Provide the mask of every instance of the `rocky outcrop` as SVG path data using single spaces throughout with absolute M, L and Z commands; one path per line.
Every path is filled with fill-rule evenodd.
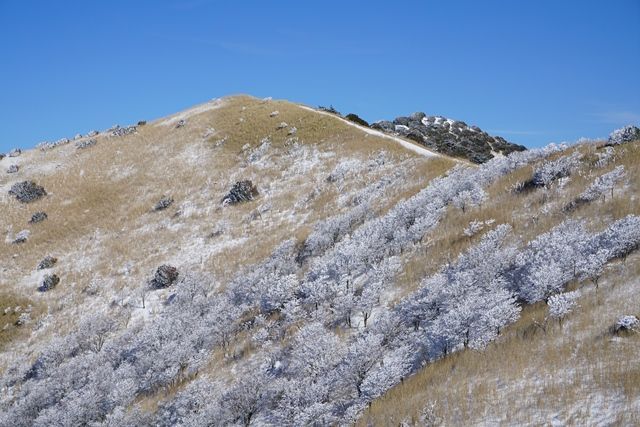
M 174 200 L 172 197 L 163 197 L 156 203 L 153 210 L 156 211 L 160 211 L 166 209 L 173 204 Z
M 41 211 L 38 211 L 33 214 L 29 222 L 34 224 L 37 223 L 41 222 L 48 218 L 48 216 L 45 212 Z
M 120 137 L 135 133 L 137 132 L 137 127 L 135 126 L 120 127 L 119 125 L 115 125 L 115 126 L 108 130 L 110 136 L 113 137 Z
M 47 194 L 44 188 L 32 181 L 23 181 L 13 185 L 9 190 L 9 194 L 15 196 L 18 201 L 25 203 L 29 203 L 39 199 Z
M 408 117 L 399 117 L 392 121 L 381 121 L 371 124 L 372 128 L 394 135 L 411 139 L 435 151 L 448 155 L 467 159 L 475 163 L 483 163 L 491 159 L 497 154 L 507 155 L 515 151 L 525 151 L 526 147 L 511 143 L 500 137 L 492 136 L 475 126 L 469 126 L 465 122 L 453 120 L 440 116 L 428 116 L 424 113 L 418 112 Z
M 46 275 L 43 280 L 43 281 L 38 289 L 41 292 L 46 292 L 54 288 L 59 284 L 60 280 L 60 279 L 56 274 L 52 274 L 50 275 Z
M 631 333 L 640 329 L 640 320 L 636 316 L 632 315 L 625 315 L 618 318 L 616 322 L 611 329 L 611 332 L 616 335 Z
M 622 144 L 636 140 L 640 140 L 640 128 L 633 126 L 629 125 L 614 131 L 609 135 L 608 141 L 606 145 L 617 145 Z
M 11 174 L 13 173 L 17 173 L 19 170 L 19 166 L 15 164 L 11 164 L 7 170 L 7 173 Z
M 177 268 L 170 265 L 165 264 L 158 267 L 155 274 L 153 279 L 149 283 L 149 287 L 153 289 L 162 289 L 170 286 L 176 282 L 178 278 L 179 274 Z
M 222 205 L 225 206 L 253 200 L 259 194 L 256 188 L 250 180 L 237 181 L 226 196 L 222 200 Z
M 51 268 L 57 263 L 58 259 L 52 256 L 46 256 L 45 258 L 41 260 L 37 267 L 37 270 L 40 270 L 47 269 Z
M 13 244 L 18 244 L 25 243 L 28 239 L 30 234 L 30 230 L 23 230 L 16 234 L 14 241 L 13 239 Z
M 84 149 L 92 146 L 96 144 L 97 143 L 97 139 L 93 138 L 89 139 L 76 142 L 75 146 L 76 146 L 77 149 Z
M 9 158 L 10 157 L 18 157 L 22 153 L 21 149 L 17 148 L 13 149 L 8 153 Z

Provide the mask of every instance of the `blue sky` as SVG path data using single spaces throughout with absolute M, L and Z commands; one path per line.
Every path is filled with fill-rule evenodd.
M 614 128 L 640 120 L 640 0 L 580 1 L 396 1 L 392 2 L 216 1 L 58 1 L 0 0 L 0 153 L 15 146 L 31 147 L 41 141 L 69 137 L 76 133 L 160 117 L 219 96 L 240 93 L 291 100 L 315 106 L 330 104 L 344 113 L 354 112 L 371 121 L 422 111 L 462 120 L 530 147 L 580 138 L 605 136 Z

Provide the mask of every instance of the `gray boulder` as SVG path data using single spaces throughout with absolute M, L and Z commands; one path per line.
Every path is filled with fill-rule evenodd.
M 135 133 L 137 132 L 137 127 L 135 126 L 120 127 L 119 125 L 115 125 L 115 126 L 110 129 L 109 128 L 110 136 L 113 137 L 120 137 Z
M 41 211 L 38 211 L 33 214 L 29 222 L 32 223 L 38 223 L 43 221 L 48 218 L 48 216 L 45 212 Z
M 11 174 L 12 173 L 17 173 L 19 170 L 19 166 L 15 164 L 11 164 L 7 170 L 7 173 Z
M 174 200 L 172 197 L 163 197 L 156 203 L 153 210 L 156 211 L 160 211 L 166 209 L 173 204 Z
M 177 129 L 184 127 L 186 125 L 186 121 L 184 119 L 180 119 L 182 120 L 179 120 L 175 127 Z
M 14 195 L 16 199 L 23 203 L 29 203 L 39 199 L 47 194 L 44 188 L 32 181 L 23 181 L 13 185 L 10 189 L 9 192 L 10 195 Z
M 259 195 L 257 189 L 250 180 L 243 180 L 235 183 L 229 193 L 223 197 L 222 201 L 222 205 L 225 206 L 238 203 L 250 201 Z
M 78 141 L 75 145 L 77 149 L 84 149 L 92 146 L 96 144 L 98 139 L 92 138 L 87 140 Z
M 30 232 L 29 230 L 23 230 L 18 233 L 17 234 L 13 242 L 14 244 L 18 244 L 25 243 L 28 239 Z
M 170 265 L 165 264 L 158 267 L 155 274 L 153 279 L 149 283 L 150 288 L 155 289 L 160 289 L 168 287 L 175 283 L 177 281 L 179 274 L 177 268 Z
M 612 333 L 618 335 L 631 333 L 640 330 L 640 319 L 633 315 L 624 315 L 619 318 L 611 329 Z
M 46 275 L 43 280 L 43 281 L 38 289 L 38 291 L 42 292 L 46 292 L 54 288 L 59 284 L 60 280 L 60 279 L 56 274 L 52 274 L 50 275 Z
M 37 271 L 38 270 L 48 269 L 51 268 L 57 263 L 58 259 L 52 256 L 47 256 L 42 260 L 41 260 L 37 267 Z

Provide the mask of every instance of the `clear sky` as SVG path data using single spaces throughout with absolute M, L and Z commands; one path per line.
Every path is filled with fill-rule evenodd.
M 205 0 L 131 1 L 54 1 L 0 0 L 0 153 L 15 146 L 31 147 L 43 140 L 53 140 L 111 126 L 160 117 L 216 97 L 240 93 L 302 102 L 314 106 L 331 104 L 343 113 L 354 112 L 371 121 L 391 118 L 417 111 L 459 119 L 529 147 L 586 137 L 604 137 L 614 128 L 640 121 L 640 0 L 578 1 L 290 1 L 209 1 Z

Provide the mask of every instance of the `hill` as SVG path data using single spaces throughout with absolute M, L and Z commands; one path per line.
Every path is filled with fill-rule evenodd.
M 0 175 L 0 228 L 6 237 L 0 248 L 0 425 L 299 425 L 433 423 L 459 424 L 567 422 L 637 424 L 640 370 L 632 361 L 639 342 L 631 316 L 638 316 L 639 176 L 640 145 L 634 132 L 617 133 L 608 141 L 513 152 L 476 165 L 431 150 L 400 135 L 390 135 L 327 112 L 284 101 L 238 96 L 215 100 L 168 117 L 47 144 L 0 160 L 2 170 L 17 165 L 17 171 Z M 509 397 L 510 406 L 495 408 L 488 399 Z M 620 319 L 626 319 L 629 330 L 608 331 Z

